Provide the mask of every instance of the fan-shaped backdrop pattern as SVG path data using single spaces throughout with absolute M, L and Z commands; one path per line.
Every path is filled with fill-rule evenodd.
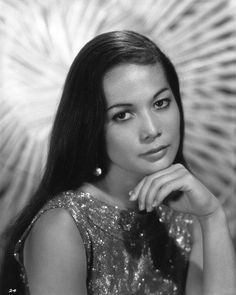
M 193 170 L 201 179 L 225 204 L 226 208 L 231 208 L 228 212 L 232 232 L 236 234 L 236 182 L 235 178 L 236 162 L 236 142 L 234 138 L 236 129 L 236 3 L 229 0 L 148 0 L 144 1 L 122 0 L 53 0 L 49 1 L 11 0 L 2 0 L 0 10 L 0 41 L 3 46 L 0 50 L 0 162 L 0 233 L 9 221 L 24 205 L 39 182 L 45 161 L 50 130 L 68 68 L 77 52 L 89 39 L 102 32 L 118 29 L 131 29 L 147 35 L 154 39 L 172 59 L 179 73 L 186 121 L 185 155 Z

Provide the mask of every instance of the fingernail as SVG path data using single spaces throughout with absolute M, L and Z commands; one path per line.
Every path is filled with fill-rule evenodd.
M 158 204 L 159 203 L 155 202 L 152 204 L 152 207 L 156 207 Z
M 140 211 L 144 210 L 144 205 L 142 204 L 139 205 L 139 209 Z
M 136 198 L 136 197 L 133 191 L 130 191 L 129 194 L 130 198 L 129 199 L 130 201 L 134 201 Z

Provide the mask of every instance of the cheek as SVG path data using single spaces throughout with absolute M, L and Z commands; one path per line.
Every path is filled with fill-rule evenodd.
M 173 119 L 172 125 L 173 135 L 179 136 L 180 134 L 180 117 L 178 112 Z
M 169 117 L 171 118 L 170 121 L 170 125 L 171 123 L 173 127 L 172 127 L 174 130 L 179 132 L 180 130 L 180 114 L 176 101 L 174 107 L 172 110 L 172 115 L 171 113 Z
M 166 133 L 169 134 L 169 138 L 172 142 L 173 143 L 178 146 L 180 141 L 180 115 L 178 109 L 177 109 L 173 111 L 171 115 L 170 113 L 169 119 L 170 118 L 166 123 L 165 128 Z
M 132 149 L 134 141 L 133 134 L 122 129 L 123 130 L 111 128 L 107 130 L 106 135 L 107 152 L 110 159 L 111 159 L 118 156 L 126 157 Z

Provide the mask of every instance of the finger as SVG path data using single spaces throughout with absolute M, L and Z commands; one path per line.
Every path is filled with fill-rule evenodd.
M 139 209 L 142 210 L 144 210 L 146 206 L 145 203 L 146 203 L 145 201 L 146 197 L 151 181 L 151 179 L 147 177 L 146 177 L 142 183 L 142 186 L 140 188 L 138 193 L 137 194 L 138 201 L 139 205 Z
M 145 178 L 142 183 L 142 185 L 138 193 L 138 199 L 140 211 L 145 209 L 149 212 L 153 210 L 153 205 L 152 207 L 153 199 L 156 196 L 153 194 L 157 194 L 159 189 L 162 184 L 175 178 L 181 176 L 184 172 L 185 171 L 177 166 L 173 167 L 171 168 L 173 169 L 166 169 L 165 173 L 160 176 L 160 173 L 156 173 L 150 176 Z M 152 191 L 151 197 L 149 193 L 151 187 L 153 192 Z
M 133 190 L 129 192 L 130 198 L 129 200 L 132 201 L 134 201 L 138 199 L 138 195 L 140 190 L 141 189 L 146 178 L 147 177 L 144 177 Z
M 185 171 L 183 170 L 180 170 L 164 175 L 161 177 L 154 179 L 149 187 L 149 188 L 146 195 L 146 205 L 147 211 L 151 211 L 153 209 L 153 205 L 154 201 L 158 195 L 160 190 L 165 184 L 176 180 L 176 179 L 181 178 L 185 175 Z
M 130 197 L 130 201 L 133 201 L 138 199 L 140 192 L 144 184 L 146 185 L 150 184 L 152 180 L 158 177 L 160 177 L 169 173 L 172 172 L 182 169 L 186 169 L 183 165 L 178 163 L 178 164 L 171 165 L 171 166 L 165 169 L 159 171 L 151 175 L 144 177 L 133 190 L 129 193 Z M 148 179 L 149 181 L 146 180 Z
M 155 199 L 153 203 L 153 207 L 159 206 L 163 201 L 170 193 L 178 190 L 183 191 L 184 191 L 184 184 L 183 177 L 179 177 L 171 181 L 165 183 L 159 190 L 159 192 Z
M 147 211 L 152 211 L 147 209 L 152 209 L 152 204 L 149 204 L 150 201 L 148 197 L 149 196 L 149 192 L 151 185 L 152 187 L 153 182 L 157 182 L 158 178 L 155 178 L 156 173 L 155 175 L 150 176 L 145 178 L 142 182 L 142 184 L 139 190 L 136 194 L 137 194 L 138 204 L 139 202 L 139 208 L 140 210 L 144 210 L 146 208 Z M 158 191 L 158 187 L 156 184 L 156 188 Z M 164 175 L 169 175 L 167 174 L 166 174 Z

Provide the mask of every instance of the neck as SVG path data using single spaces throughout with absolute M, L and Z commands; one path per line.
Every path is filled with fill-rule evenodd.
M 122 208 L 127 208 L 138 209 L 138 205 L 137 201 L 129 201 L 129 192 L 133 190 L 137 184 L 142 178 L 141 176 L 134 175 L 129 172 L 116 168 L 115 171 L 109 171 L 107 175 L 101 180 L 92 184 L 100 191 L 95 192 L 95 194 L 99 194 L 102 199 L 112 204 Z

